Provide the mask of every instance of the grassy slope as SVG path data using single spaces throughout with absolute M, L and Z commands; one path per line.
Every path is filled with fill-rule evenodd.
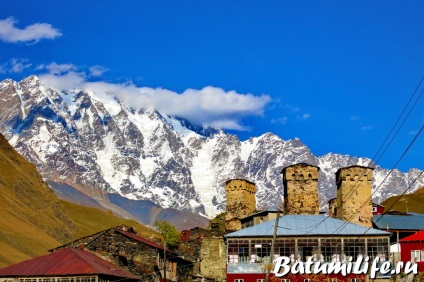
M 109 213 L 92 208 L 84 207 L 59 200 L 43 180 L 33 164 L 29 163 L 10 146 L 5 138 L 0 133 L 0 267 L 2 267 L 46 253 L 48 249 L 54 248 L 77 238 L 115 226 L 125 224 L 132 226 L 142 235 L 146 237 L 159 237 L 157 233 L 134 221 L 120 219 Z
M 381 205 L 385 206 L 385 211 L 390 208 L 390 210 L 395 210 L 403 212 L 406 212 L 408 208 L 408 212 L 414 212 L 424 214 L 424 187 L 420 189 L 411 194 L 407 194 L 401 197 L 399 201 L 396 200 L 398 200 L 400 196 L 393 196 L 385 200 Z M 392 205 L 395 201 L 397 201 L 393 207 L 391 207 Z
M 160 239 L 160 235 L 156 231 L 141 224 L 133 220 L 119 218 L 115 216 L 110 212 L 105 212 L 98 209 L 82 206 L 65 201 L 61 201 L 62 204 L 75 225 L 75 229 L 73 231 L 73 239 L 75 239 L 109 228 L 124 224 L 131 226 L 135 229 L 138 234 L 146 238 L 154 241 Z

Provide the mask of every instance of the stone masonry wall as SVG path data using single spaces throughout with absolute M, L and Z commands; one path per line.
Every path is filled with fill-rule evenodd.
M 215 279 L 217 281 L 223 281 L 226 276 L 226 249 L 223 237 L 212 237 L 210 238 L 204 238 L 201 244 L 200 262 L 200 266 L 201 274 L 206 277 Z
M 249 181 L 241 179 L 234 179 L 226 182 L 226 214 L 225 218 L 226 224 L 226 229 L 230 231 L 235 231 L 241 229 L 241 224 L 240 219 L 251 214 L 255 212 L 256 208 L 256 185 Z
M 283 169 L 284 199 L 284 214 L 319 214 L 318 189 L 318 177 L 319 167 L 313 166 L 303 163 L 290 166 Z
M 329 217 L 333 218 L 337 218 L 337 198 L 332 198 L 334 199 L 329 200 L 328 204 L 329 206 Z
M 356 166 L 351 166 L 353 167 L 342 168 L 338 170 L 336 174 L 337 194 L 337 218 L 340 219 L 368 227 L 372 227 L 372 208 L 371 187 L 373 174 L 371 168 Z
M 95 234 L 81 238 L 68 244 L 54 249 L 58 250 L 71 247 L 89 250 L 104 259 L 140 277 L 141 281 L 156 281 L 160 275 L 158 267 L 158 255 L 163 259 L 163 251 L 128 237 L 116 231 L 114 227 Z M 181 265 L 181 261 L 178 257 L 176 253 L 171 252 L 167 253 L 167 262 L 177 263 L 177 273 L 178 281 L 187 281 L 187 277 L 191 277 L 192 271 L 192 265 Z M 132 228 L 121 226 L 120 229 L 124 231 L 132 232 Z

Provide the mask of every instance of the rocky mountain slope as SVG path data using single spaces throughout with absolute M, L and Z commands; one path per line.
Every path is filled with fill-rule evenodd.
M 328 199 L 334 197 L 336 192 L 334 174 L 338 168 L 355 164 L 368 165 L 369 159 L 329 153 L 323 156 L 314 156 L 299 139 L 283 140 L 271 132 L 242 142 L 237 137 L 216 129 L 210 130 L 195 126 L 184 120 L 163 115 L 154 110 L 129 108 L 116 98 L 104 93 L 95 93 L 89 90 L 75 89 L 60 92 L 46 88 L 37 77 L 31 76 L 19 82 L 7 79 L 0 83 L 0 130 L 17 150 L 30 161 L 36 164 L 43 177 L 54 182 L 68 184 L 97 199 L 102 199 L 106 193 L 115 193 L 132 200 L 148 200 L 164 208 L 170 208 L 197 213 L 211 217 L 221 212 L 225 206 L 225 181 L 231 178 L 245 178 L 257 184 L 257 208 L 276 206 L 283 192 L 281 172 L 283 167 L 302 161 L 321 167 L 319 183 L 321 207 L 324 207 Z M 412 168 L 407 174 L 396 170 L 380 185 L 389 171 L 377 166 L 374 172 L 374 200 L 379 201 L 402 192 L 420 171 Z M 422 180 L 415 185 L 413 190 L 424 185 Z
M 97 209 L 80 206 L 67 202 L 58 199 L 38 172 L 35 166 L 26 160 L 10 146 L 4 136 L 0 134 L 0 251 L 0 267 L 28 259 L 35 256 L 47 253 L 49 249 L 56 247 L 75 239 L 108 228 L 123 224 L 134 226 L 143 236 L 157 238 L 161 238 L 158 233 L 134 221 L 119 218 L 107 212 L 102 212 Z

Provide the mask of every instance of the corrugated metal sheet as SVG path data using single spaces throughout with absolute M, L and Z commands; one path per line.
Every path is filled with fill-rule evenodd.
M 139 279 L 138 277 L 106 261 L 87 251 L 68 248 L 62 250 L 38 257 L 0 269 L 0 277 L 25 277 L 56 276 L 91 275 L 96 275 L 100 274 L 131 279 Z
M 134 233 L 120 230 L 119 229 L 115 229 L 115 231 L 125 236 L 133 239 L 140 242 L 155 248 L 157 249 L 164 250 L 164 247 L 151 241 L 139 236 Z M 165 251 L 174 253 L 174 252 L 168 249 Z
M 353 235 L 389 235 L 392 233 L 371 228 L 369 229 L 363 226 L 336 219 L 321 215 L 285 215 L 280 218 L 277 230 L 277 236 L 297 236 L 338 235 L 342 236 Z M 267 237 L 273 235 L 274 227 L 276 220 L 274 219 L 260 224 L 237 231 L 226 235 L 227 238 L 236 237 L 260 237 L 262 236 Z
M 392 230 L 424 230 L 424 215 L 416 213 L 409 213 L 409 215 L 373 215 L 373 222 L 377 228 L 385 230 L 387 229 Z
M 399 241 L 403 242 L 419 242 L 424 241 L 424 230 L 419 232 L 418 232 L 414 234 L 404 238 Z

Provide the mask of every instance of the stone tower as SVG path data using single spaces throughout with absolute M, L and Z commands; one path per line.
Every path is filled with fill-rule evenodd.
M 241 224 L 240 219 L 245 217 L 255 212 L 256 208 L 256 187 L 255 183 L 246 180 L 240 179 L 234 179 L 226 181 L 226 214 L 225 218 L 226 224 L 226 229 L 230 231 L 235 231 L 241 229 Z
M 284 214 L 319 214 L 318 189 L 318 177 L 319 167 L 303 163 L 296 164 L 286 167 L 282 170 L 284 190 Z
M 373 175 L 372 168 L 360 166 L 351 166 L 349 167 L 339 169 L 336 173 L 337 197 L 337 218 L 343 220 L 368 227 L 372 227 L 372 208 L 371 187 Z
M 333 218 L 337 218 L 337 198 L 333 198 L 328 201 L 329 215 L 329 217 Z

